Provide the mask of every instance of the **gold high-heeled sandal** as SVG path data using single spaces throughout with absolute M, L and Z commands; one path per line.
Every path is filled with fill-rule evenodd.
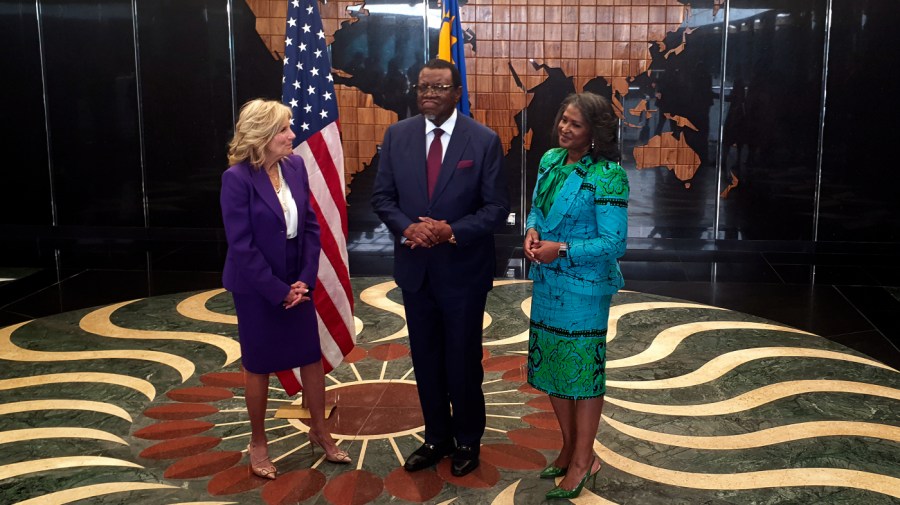
M 335 450 L 329 453 L 325 448 L 324 444 L 319 440 L 319 436 L 310 431 L 308 434 L 310 442 L 310 450 L 313 455 L 315 455 L 314 445 L 319 446 L 325 454 L 325 459 L 330 462 L 338 464 L 348 464 L 352 462 L 352 460 L 347 452 L 337 448 L 335 443 Z
M 250 463 L 250 469 L 253 474 L 259 477 L 271 480 L 275 480 L 277 473 L 277 468 L 272 464 L 268 455 L 264 458 L 255 460 L 251 451 L 251 446 L 249 443 L 247 447 L 248 456 Z M 264 463 L 268 461 L 268 465 L 262 467 L 261 463 Z

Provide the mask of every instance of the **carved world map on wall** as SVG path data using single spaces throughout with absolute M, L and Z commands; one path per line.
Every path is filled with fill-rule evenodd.
M 563 2 L 559 0 L 525 1 L 472 0 L 460 7 L 463 30 L 467 32 L 466 57 L 470 99 L 474 118 L 497 131 L 508 151 L 513 144 L 543 150 L 542 140 L 560 100 L 569 92 L 588 90 L 609 96 L 626 127 L 640 132 L 632 152 L 636 169 L 662 167 L 672 171 L 688 188 L 703 159 L 685 136 L 698 133 L 697 118 L 664 105 L 669 88 L 659 88 L 663 74 L 653 63 L 677 58 L 691 42 L 693 12 L 690 3 L 676 0 L 593 1 Z M 370 163 L 387 126 L 414 113 L 415 107 L 407 88 L 422 60 L 422 4 L 338 1 L 320 5 L 326 34 L 331 44 L 345 150 L 347 184 Z M 257 30 L 274 55 L 284 54 L 284 0 L 247 0 L 257 17 Z M 722 0 L 715 0 L 702 14 L 713 19 L 721 15 Z M 437 28 L 440 9 L 436 2 L 429 11 L 429 26 Z M 528 124 L 521 122 L 521 111 L 536 107 L 542 114 L 531 114 Z M 551 80 L 564 86 L 547 86 Z

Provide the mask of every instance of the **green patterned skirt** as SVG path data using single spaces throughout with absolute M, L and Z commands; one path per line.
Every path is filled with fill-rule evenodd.
M 581 399 L 598 397 L 605 394 L 606 339 L 611 295 L 593 296 L 577 295 L 549 287 L 545 282 L 535 282 L 531 310 L 528 362 L 528 383 L 535 388 L 553 396 L 568 399 Z

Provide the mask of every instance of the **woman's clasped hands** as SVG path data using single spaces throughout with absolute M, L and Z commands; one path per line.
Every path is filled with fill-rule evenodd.
M 539 232 L 533 228 L 529 228 L 526 233 L 523 248 L 524 254 L 527 259 L 538 264 L 545 263 L 549 263 L 557 259 L 561 243 L 550 241 L 541 241 Z
M 309 293 L 308 285 L 300 280 L 291 285 L 291 289 L 282 302 L 285 309 L 289 309 L 303 302 L 310 300 L 310 297 L 306 295 Z

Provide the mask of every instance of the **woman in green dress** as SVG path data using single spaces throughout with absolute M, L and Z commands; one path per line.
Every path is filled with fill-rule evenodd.
M 626 173 L 620 165 L 617 138 L 618 120 L 608 100 L 592 93 L 572 94 L 564 100 L 556 117 L 554 133 L 559 145 L 545 153 L 541 159 L 523 246 L 525 255 L 532 263 L 529 274 L 533 282 L 528 361 L 528 383 L 548 394 L 562 431 L 563 446 L 557 458 L 541 474 L 542 478 L 564 477 L 546 498 L 572 498 L 579 495 L 588 478 L 595 477 L 600 468 L 600 460 L 594 455 L 593 446 L 599 425 L 605 390 L 606 336 L 611 298 L 624 284 L 617 260 L 625 253 L 629 188 Z

